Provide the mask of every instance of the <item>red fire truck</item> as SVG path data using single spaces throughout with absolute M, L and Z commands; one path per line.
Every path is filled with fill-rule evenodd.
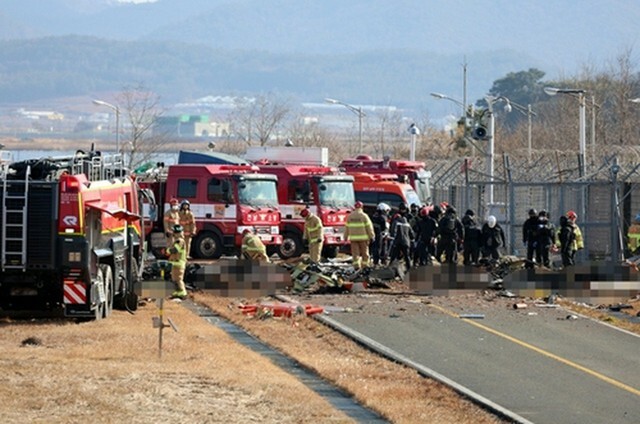
M 324 166 L 280 164 L 269 164 L 267 160 L 256 163 L 262 172 L 276 175 L 278 179 L 278 194 L 279 206 L 282 214 L 281 231 L 284 240 L 277 250 L 278 255 L 284 259 L 300 256 L 303 251 L 303 242 L 304 220 L 299 214 L 301 210 L 307 207 L 322 220 L 324 231 L 323 256 L 328 257 L 335 257 L 340 247 L 346 245 L 347 241 L 344 236 L 344 227 L 347 215 L 352 211 L 355 200 L 353 186 L 353 177 L 340 172 L 335 168 Z
M 365 172 L 371 174 L 393 174 L 397 175 L 400 182 L 406 182 L 410 184 L 417 193 L 420 200 L 420 204 L 430 204 L 432 201 L 430 183 L 431 173 L 425 170 L 425 162 L 416 161 L 390 160 L 387 156 L 383 159 L 373 159 L 368 155 L 359 155 L 353 159 L 344 159 L 339 165 L 341 169 L 350 174 L 354 172 Z
M 238 254 L 242 241 L 242 232 L 247 228 L 252 228 L 267 247 L 281 244 L 283 240 L 279 230 L 280 222 L 280 212 L 278 208 L 277 179 L 275 175 L 259 173 L 257 167 L 250 165 L 222 165 L 180 164 L 153 171 L 139 178 L 141 186 L 152 190 L 160 206 L 158 210 L 144 211 L 150 220 L 148 239 L 153 253 L 158 256 L 166 246 L 163 225 L 164 211 L 168 210 L 170 199 L 174 198 L 180 201 L 189 200 L 197 225 L 197 234 L 192 243 L 192 256 L 203 259 L 217 259 L 224 253 Z
M 1 195 L 0 203 L 2 232 L 0 242 L 0 311 L 7 314 L 63 313 L 67 317 L 98 319 L 109 316 L 114 306 L 134 310 L 137 306 L 136 285 L 139 281 L 143 248 L 141 241 L 142 226 L 139 208 L 141 192 L 133 179 L 125 175 L 119 155 L 107 156 L 95 151 L 87 153 L 79 151 L 73 157 L 38 159 L 2 164 L 0 171 Z

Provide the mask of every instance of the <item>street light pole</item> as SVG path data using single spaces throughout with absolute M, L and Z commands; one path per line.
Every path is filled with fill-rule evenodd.
M 118 106 L 101 100 L 93 100 L 93 103 L 96 105 L 107 107 L 111 109 L 115 112 L 116 120 L 116 154 L 120 153 L 120 123 L 119 125 L 120 117 L 120 110 Z
M 367 115 L 363 111 L 361 106 L 355 106 L 330 98 L 324 98 L 325 102 L 332 104 L 338 104 L 343 106 L 358 116 L 359 132 L 359 153 L 362 153 L 363 133 L 363 129 L 362 125 L 363 117 Z
M 576 95 L 578 96 L 579 104 L 579 146 L 580 160 L 581 160 L 579 172 L 581 177 L 586 176 L 586 117 L 585 90 L 581 89 L 562 89 L 550 87 L 545 87 L 544 92 L 549 95 L 553 96 L 559 93 L 561 94 Z

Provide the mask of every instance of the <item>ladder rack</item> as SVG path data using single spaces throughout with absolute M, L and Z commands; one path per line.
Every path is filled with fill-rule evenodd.
M 24 271 L 26 269 L 27 253 L 27 219 L 29 187 L 30 167 L 26 168 L 24 184 L 8 184 L 8 179 L 4 177 L 3 184 L 2 199 L 3 203 L 2 214 L 2 233 L 0 242 L 2 251 L 1 258 L 1 266 L 3 271 L 7 269 L 16 269 Z M 17 186 L 20 190 L 11 189 Z

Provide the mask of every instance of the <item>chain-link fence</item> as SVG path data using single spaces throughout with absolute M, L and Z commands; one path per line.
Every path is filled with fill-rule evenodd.
M 558 228 L 560 216 L 571 210 L 576 211 L 585 242 L 585 249 L 579 252 L 578 260 L 597 259 L 621 259 L 626 252 L 626 231 L 640 210 L 640 164 L 628 158 L 624 160 L 615 156 L 603 158 L 600 165 L 588 164 L 584 167 L 586 171 L 581 175 L 581 163 L 575 155 L 548 154 L 535 158 L 514 159 L 505 155 L 496 161 L 492 180 L 486 162 L 481 158 L 434 161 L 426 165 L 432 172 L 432 184 L 434 204 L 444 201 L 455 206 L 460 216 L 468 209 L 473 210 L 480 219 L 484 220 L 490 215 L 494 215 L 504 230 L 507 241 L 507 253 L 524 257 L 526 249 L 522 241 L 522 228 L 530 209 L 547 210 L 552 223 Z

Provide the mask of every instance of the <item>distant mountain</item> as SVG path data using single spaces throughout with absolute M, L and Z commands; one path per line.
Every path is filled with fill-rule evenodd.
M 639 42 L 640 2 L 621 0 L 548 1 L 508 0 L 450 0 L 446 2 L 429 0 L 159 0 L 153 3 L 123 3 L 113 0 L 1 0 L 0 11 L 0 55 L 0 99 L 22 99 L 95 89 L 119 90 L 128 83 L 142 82 L 170 99 L 211 94 L 276 90 L 319 99 L 325 96 L 343 97 L 353 102 L 421 104 L 430 91 L 440 91 L 459 98 L 462 87 L 462 63 L 468 63 L 469 99 L 477 99 L 487 92 L 493 82 L 507 73 L 536 67 L 546 72 L 549 78 L 577 74 L 583 65 L 600 67 Z M 632 55 L 638 63 L 639 50 Z

